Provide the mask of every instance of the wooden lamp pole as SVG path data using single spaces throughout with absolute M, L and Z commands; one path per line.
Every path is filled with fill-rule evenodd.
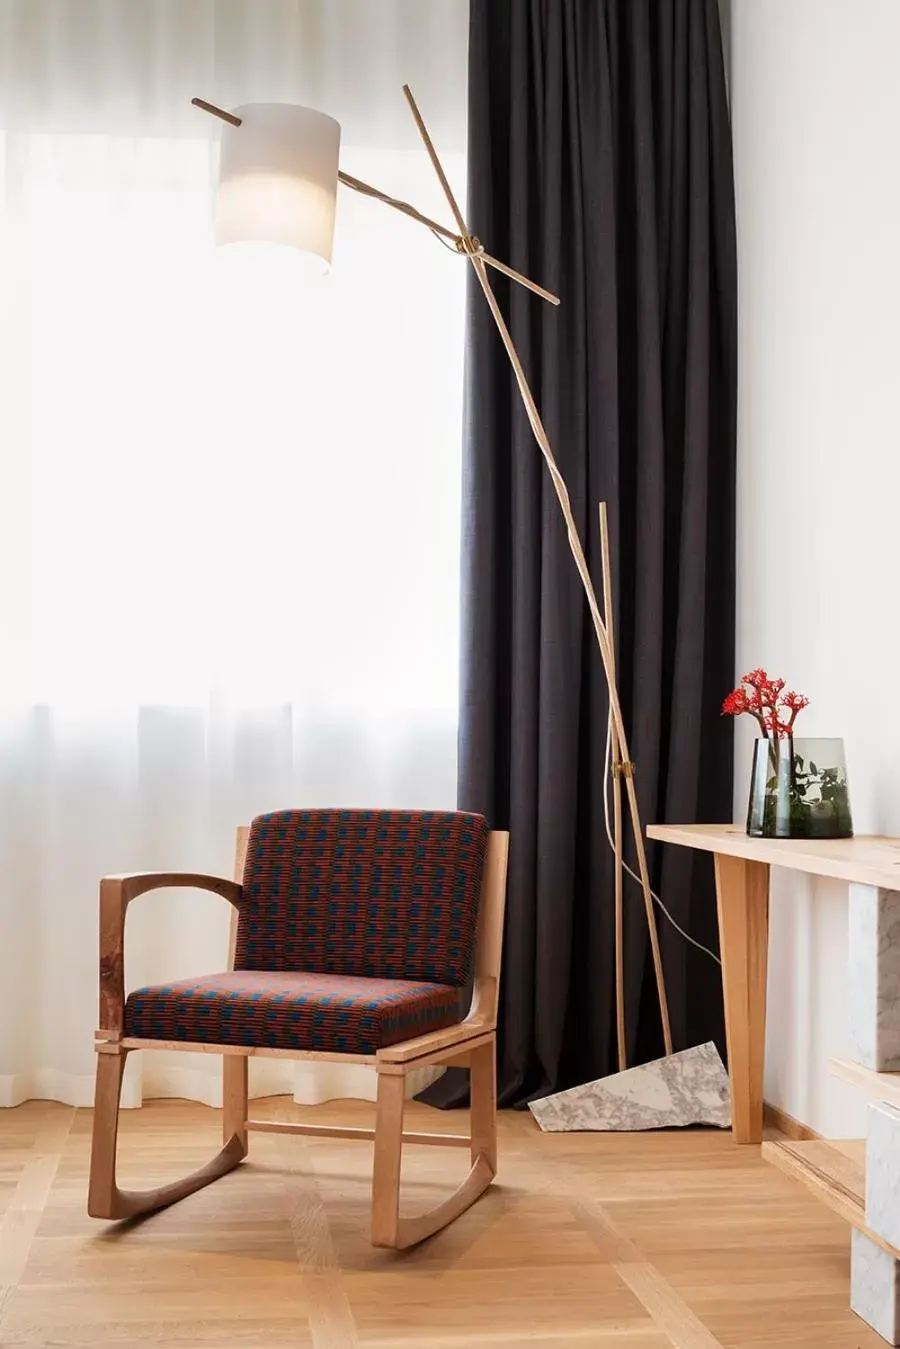
M 487 254 L 478 239 L 471 236 L 409 86 L 402 88 L 419 132 L 455 220 L 458 231 L 450 230 L 409 205 L 339 170 L 338 180 L 356 191 L 379 200 L 424 225 L 467 257 L 482 289 L 511 364 L 531 429 L 546 463 L 565 520 L 569 546 L 584 589 L 608 685 L 614 754 L 614 780 L 621 784 L 615 793 L 621 802 L 620 787 L 624 782 L 648 925 L 666 1055 L 673 1050 L 665 981 L 642 827 L 634 782 L 635 764 L 631 761 L 615 676 L 615 663 L 611 637 L 611 587 L 605 582 L 605 619 L 601 614 L 564 481 L 520 359 L 492 287 L 488 267 L 497 270 L 555 305 L 559 297 Z M 619 1067 L 625 1066 L 624 1020 L 622 1011 L 621 812 L 619 808 L 616 907 L 617 1036 Z M 242 119 L 196 97 L 193 104 L 237 127 Z M 608 557 L 608 537 L 604 525 L 602 536 Z

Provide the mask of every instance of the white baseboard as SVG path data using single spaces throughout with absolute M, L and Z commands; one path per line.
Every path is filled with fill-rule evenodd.
M 70 1074 L 54 1069 L 39 1069 L 27 1074 L 0 1075 L 0 1107 L 15 1107 L 33 1099 L 56 1101 L 68 1105 L 86 1108 L 93 1106 L 94 1086 L 94 1076 Z M 123 1087 L 123 1105 L 126 1104 L 125 1091 Z
M 222 1107 L 222 1080 L 221 1061 L 218 1056 L 162 1052 L 131 1055 L 135 1059 L 142 1060 L 138 1106 L 144 1100 L 173 1098 L 199 1102 L 215 1108 Z M 251 1098 L 290 1094 L 293 1090 L 295 1064 L 281 1060 L 259 1059 L 249 1062 L 249 1093 Z
M 364 1065 L 321 1062 L 298 1063 L 261 1059 L 250 1061 L 250 1097 L 292 1094 L 296 1104 L 314 1105 L 335 1099 L 351 1098 L 372 1101 L 376 1099 L 376 1071 Z M 196 1101 L 219 1109 L 222 1104 L 222 1081 L 217 1060 L 198 1055 L 199 1063 L 153 1063 L 154 1055 L 132 1054 L 127 1062 L 122 1094 L 122 1108 L 138 1108 L 144 1099 L 175 1098 Z M 16 1107 L 31 1099 L 49 1100 L 80 1108 L 93 1106 L 94 1076 L 67 1073 L 47 1067 L 27 1074 L 0 1076 L 0 1108 Z M 442 1074 L 442 1068 L 425 1068 L 408 1073 L 406 1081 L 406 1096 L 414 1096 Z
M 377 1080 L 375 1070 L 363 1064 L 346 1064 L 321 1062 L 302 1062 L 294 1065 L 295 1075 L 293 1094 L 295 1103 L 314 1106 L 330 1100 L 349 1098 L 375 1102 L 377 1094 Z M 406 1097 L 411 1098 L 441 1076 L 444 1070 L 439 1067 L 427 1067 L 412 1071 L 406 1077 Z

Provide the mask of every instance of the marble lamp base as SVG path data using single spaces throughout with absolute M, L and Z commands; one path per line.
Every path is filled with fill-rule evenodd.
M 535 1101 L 529 1107 L 540 1128 L 546 1132 L 591 1131 L 639 1131 L 704 1124 L 727 1129 L 732 1124 L 727 1073 L 713 1041 L 654 1061 Z

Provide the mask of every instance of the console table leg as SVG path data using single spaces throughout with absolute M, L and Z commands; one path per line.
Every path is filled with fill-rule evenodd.
M 715 854 L 718 920 L 722 968 L 733 1134 L 736 1143 L 758 1143 L 762 1140 L 767 971 L 769 865 L 723 854 Z

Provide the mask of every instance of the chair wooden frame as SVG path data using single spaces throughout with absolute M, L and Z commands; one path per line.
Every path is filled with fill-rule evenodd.
M 190 873 L 135 873 L 107 877 L 100 882 L 100 1025 L 94 1040 L 98 1057 L 87 1212 L 93 1217 L 118 1220 L 151 1213 L 189 1195 L 235 1168 L 247 1156 L 249 1131 L 273 1132 L 374 1141 L 371 1226 L 373 1245 L 399 1249 L 414 1245 L 446 1226 L 473 1204 L 495 1178 L 497 1167 L 496 1090 L 496 1028 L 509 834 L 494 831 L 488 837 L 479 908 L 472 1003 L 464 1021 L 366 1055 L 140 1039 L 125 1035 L 124 929 L 128 903 L 146 891 L 169 887 L 201 888 L 220 895 L 233 906 L 228 968 L 233 969 L 238 916 L 243 898 L 242 879 L 249 829 L 238 829 L 234 880 Z M 123 1192 L 116 1182 L 117 1133 L 122 1081 L 127 1054 L 138 1048 L 222 1054 L 223 1062 L 223 1148 L 205 1167 L 175 1182 L 147 1192 Z M 375 1128 L 348 1128 L 311 1124 L 253 1120 L 249 1116 L 247 1063 L 251 1056 L 366 1063 L 377 1070 Z M 427 1065 L 469 1066 L 471 1078 L 470 1135 L 403 1132 L 406 1074 Z M 403 1143 L 468 1147 L 472 1166 L 460 1187 L 439 1206 L 415 1216 L 400 1216 L 400 1169 Z

